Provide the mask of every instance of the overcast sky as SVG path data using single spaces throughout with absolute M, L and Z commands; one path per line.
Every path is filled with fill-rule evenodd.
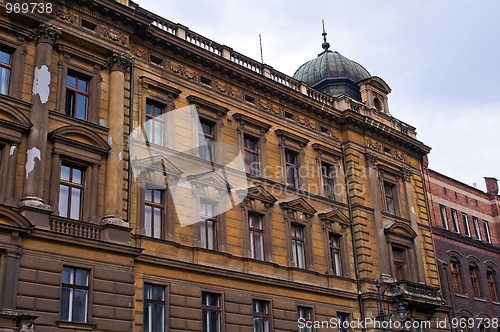
M 180 23 L 195 32 L 260 62 L 259 33 L 262 37 L 264 62 L 291 77 L 300 65 L 316 57 L 322 51 L 321 20 L 325 19 L 325 27 L 330 48 L 361 64 L 373 75 L 381 77 L 392 89 L 389 99 L 390 113 L 395 117 L 417 128 L 418 139 L 433 149 L 429 155 L 430 168 L 472 186 L 476 184 L 478 189 L 485 190 L 483 176 L 500 177 L 500 19 L 500 0 L 469 1 L 463 0 L 367 0 L 337 1 L 257 0 L 247 1 L 225 0 L 136 0 L 139 5 L 175 23 Z

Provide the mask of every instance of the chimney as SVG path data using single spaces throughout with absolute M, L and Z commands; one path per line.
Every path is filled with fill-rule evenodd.
M 496 178 L 488 177 L 484 177 L 486 185 L 486 188 L 487 194 L 494 195 L 498 195 L 499 191 L 498 185 L 498 181 Z

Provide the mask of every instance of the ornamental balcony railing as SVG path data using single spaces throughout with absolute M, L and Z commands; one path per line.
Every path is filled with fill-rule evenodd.
M 406 295 L 419 298 L 426 298 L 434 300 L 441 300 L 441 296 L 440 292 L 439 287 L 435 286 L 431 286 L 423 284 L 411 282 L 412 281 L 399 281 L 395 284 L 398 285 L 402 293 L 402 295 Z
M 80 221 L 73 220 L 57 217 L 52 217 L 50 220 L 50 230 L 54 232 L 84 238 L 99 240 L 101 239 L 101 226 L 95 225 Z

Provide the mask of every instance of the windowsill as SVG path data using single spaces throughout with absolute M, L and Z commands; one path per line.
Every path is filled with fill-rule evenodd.
M 500 307 L 500 302 L 496 301 L 493 301 L 491 302 L 495 305 L 499 305 Z
M 474 300 L 481 302 L 485 302 L 486 304 L 487 300 L 484 298 L 482 298 L 474 297 Z
M 57 320 L 56 323 L 58 327 L 58 328 L 69 329 L 80 330 L 84 330 L 91 331 L 95 329 L 96 325 L 97 324 L 84 323 L 67 321 Z
M 455 293 L 455 296 L 462 298 L 464 298 L 468 299 L 469 297 L 467 294 Z

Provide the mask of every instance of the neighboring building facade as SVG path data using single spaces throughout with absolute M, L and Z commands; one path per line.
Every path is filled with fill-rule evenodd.
M 440 270 L 442 282 L 443 294 L 451 311 L 451 318 L 464 322 L 473 322 L 473 328 L 469 330 L 482 331 L 497 331 L 500 318 L 500 293 L 499 288 L 500 276 L 500 199 L 497 180 L 493 178 L 485 178 L 487 193 L 441 174 L 430 169 L 426 169 L 426 183 L 433 223 L 433 236 L 437 257 L 440 262 Z
M 4 14 L 0 18 L 0 255 L 0 330 L 5 331 L 53 331 L 63 329 L 105 331 L 291 331 L 310 321 L 373 319 L 379 314 L 376 280 L 382 281 L 384 312 L 394 313 L 399 302 L 406 308 L 408 321 L 445 319 L 421 165 L 430 149 L 416 139 L 416 129 L 390 116 L 387 95 L 391 90 L 381 78 L 369 74 L 362 66 L 330 50 L 325 38 L 321 55 L 302 66 L 292 78 L 128 2 L 98 1 L 53 1 L 45 14 Z M 229 186 L 227 177 L 236 174 L 249 179 L 246 190 Z M 213 171 L 188 176 L 189 184 L 181 178 L 190 166 Z M 232 156 L 241 154 L 243 171 L 238 173 Z M 320 66 L 328 62 L 344 66 L 340 72 Z M 179 110 L 187 110 L 188 118 L 169 118 Z M 309 74 L 317 69 L 324 75 L 315 79 Z M 242 199 L 228 208 L 225 204 Z M 184 164 L 175 164 L 180 155 Z

